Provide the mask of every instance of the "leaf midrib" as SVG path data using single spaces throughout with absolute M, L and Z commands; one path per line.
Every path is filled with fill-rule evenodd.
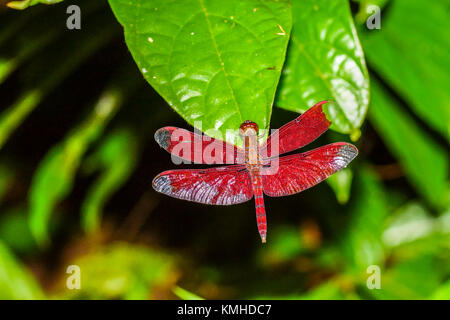
M 205 19 L 207 23 L 209 34 L 210 32 L 211 39 L 215 48 L 217 55 L 221 68 L 224 73 L 227 85 L 230 90 L 232 98 L 236 107 L 236 109 L 240 119 L 240 122 L 243 123 L 243 120 L 242 115 L 240 111 L 240 108 L 233 89 L 229 80 L 229 76 L 225 69 L 223 60 L 222 59 L 216 40 L 213 33 L 210 21 L 208 17 L 208 14 L 203 2 L 203 0 L 199 0 Z

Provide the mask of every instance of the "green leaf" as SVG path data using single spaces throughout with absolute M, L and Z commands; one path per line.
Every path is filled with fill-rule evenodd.
M 28 8 L 28 7 L 36 5 L 40 3 L 49 5 L 50 4 L 54 4 L 64 1 L 62 0 L 23 0 L 21 1 L 12 1 L 7 3 L 7 6 L 14 9 L 21 10 Z
M 102 144 L 86 161 L 86 168 L 91 172 L 94 170 L 103 170 L 101 176 L 97 179 L 89 190 L 85 199 L 82 205 L 82 223 L 86 231 L 91 232 L 97 231 L 99 226 L 103 207 L 108 198 L 124 183 L 131 173 L 135 166 L 136 162 L 137 152 L 136 137 L 128 130 L 122 129 L 112 133 Z
M 450 53 L 448 49 L 450 45 L 450 38 L 447 31 L 450 27 L 450 22 L 448 14 L 448 1 L 396 0 L 391 5 L 385 15 L 382 14 L 381 30 L 367 30 L 360 35 L 370 66 L 404 98 L 416 113 L 431 126 L 450 140 L 450 92 L 447 87 L 450 82 Z
M 202 130 L 217 129 L 211 136 L 224 139 L 227 129 L 237 130 L 241 123 L 246 120 L 251 120 L 257 123 L 260 128 L 268 128 L 275 91 L 283 64 L 291 26 L 291 7 L 289 1 L 251 0 L 246 1 L 236 0 L 179 0 L 175 1 L 159 0 L 136 2 L 125 0 L 108 0 L 117 18 L 124 28 L 126 43 L 145 78 L 168 103 L 176 111 L 189 123 Z M 236 134 L 229 134 L 226 140 L 235 143 Z
M 351 169 L 347 168 L 336 173 L 331 176 L 326 180 L 327 182 L 333 190 L 336 196 L 337 200 L 340 204 L 346 204 L 350 197 L 351 184 L 353 176 Z
M 201 297 L 178 286 L 175 286 L 173 290 L 174 294 L 176 295 L 180 298 L 184 300 L 203 300 L 205 299 Z
M 43 299 L 44 297 L 41 289 L 33 277 L 19 261 L 17 261 L 13 254 L 5 244 L 0 239 L 0 299 Z
M 326 107 L 333 123 L 331 128 L 342 133 L 351 133 L 355 136 L 365 117 L 369 100 L 369 81 L 362 50 L 355 29 L 347 0 L 330 1 L 324 0 L 293 1 L 293 28 L 288 50 L 286 63 L 277 93 L 276 105 L 285 109 L 299 112 L 303 112 L 319 101 L 330 100 L 335 102 Z
M 48 241 L 48 224 L 51 213 L 55 205 L 69 193 L 71 189 L 76 171 L 78 168 L 82 157 L 90 144 L 96 140 L 121 103 L 123 98 L 123 93 L 115 88 L 106 90 L 97 103 L 89 117 L 69 134 L 67 138 L 59 144 L 52 148 L 39 165 L 33 179 L 29 194 L 30 208 L 30 226 L 33 234 L 39 244 L 44 246 Z
M 442 207 L 446 201 L 446 190 L 448 171 L 448 159 L 445 151 L 431 138 L 424 132 L 420 128 L 411 118 L 376 81 L 372 81 L 372 101 L 370 115 L 370 119 L 375 128 L 385 142 L 387 146 L 400 162 L 408 178 L 413 186 L 431 203 L 437 207 Z

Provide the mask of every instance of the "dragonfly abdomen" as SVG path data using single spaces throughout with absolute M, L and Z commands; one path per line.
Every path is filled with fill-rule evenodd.
M 262 242 L 265 243 L 267 234 L 267 225 L 263 194 L 262 187 L 262 181 L 259 169 L 251 171 L 251 176 L 254 194 L 256 211 L 256 216 L 258 229 Z

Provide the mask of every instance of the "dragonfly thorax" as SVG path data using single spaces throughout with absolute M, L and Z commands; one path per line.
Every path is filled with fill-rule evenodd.
M 240 129 L 240 134 L 244 140 L 244 146 L 246 159 L 246 163 L 253 166 L 258 164 L 258 128 L 257 124 L 249 120 L 248 120 L 241 124 Z

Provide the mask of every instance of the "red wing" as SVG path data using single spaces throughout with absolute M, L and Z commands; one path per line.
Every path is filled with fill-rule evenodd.
M 260 148 L 260 152 L 263 157 L 272 157 L 292 151 L 302 147 L 312 142 L 328 129 L 331 124 L 327 119 L 322 109 L 323 104 L 327 103 L 327 101 L 321 101 L 293 120 L 281 127 L 276 133 L 272 134 Z M 276 151 L 276 144 L 278 140 L 278 152 Z
M 252 198 L 253 194 L 251 179 L 245 166 L 239 165 L 206 169 L 184 170 L 176 170 L 166 171 L 158 175 L 153 181 L 153 188 L 157 191 L 176 198 L 207 204 L 220 205 L 229 205 L 241 203 L 247 201 Z
M 317 184 L 336 172 L 344 168 L 355 158 L 358 153 L 357 148 L 351 144 L 340 142 L 327 145 L 308 152 L 293 155 L 280 158 L 278 170 L 275 174 L 269 175 L 263 175 L 263 189 L 265 194 L 274 197 L 290 195 L 300 192 Z
M 226 142 L 203 135 L 197 134 L 184 129 L 173 127 L 165 127 L 157 130 L 154 136 L 158 144 L 167 151 L 178 158 L 194 163 L 203 164 L 230 164 L 243 163 L 244 161 L 242 150 L 233 145 Z

